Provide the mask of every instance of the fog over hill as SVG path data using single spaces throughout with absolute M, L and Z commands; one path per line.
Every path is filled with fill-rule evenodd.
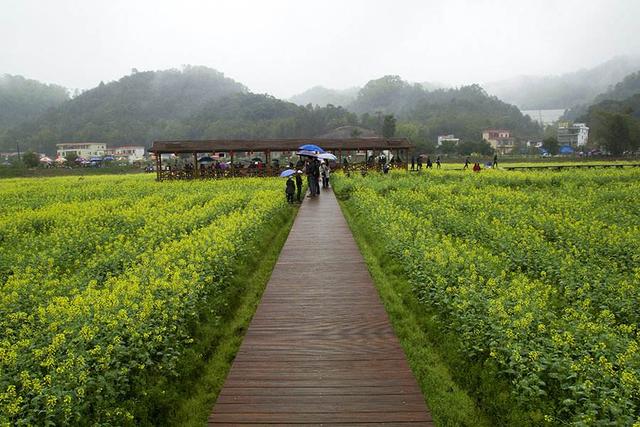
M 622 80 L 627 75 L 640 69 L 640 56 L 619 56 L 592 68 L 554 76 L 521 76 L 499 81 L 489 82 L 482 85 L 488 93 L 496 96 L 506 102 L 514 104 L 523 110 L 544 109 L 565 109 L 573 106 L 592 102 L 596 96 Z
M 326 88 L 322 86 L 315 86 L 299 94 L 292 96 L 289 100 L 294 103 L 303 106 L 309 104 L 323 106 L 330 104 L 337 106 L 341 106 L 346 107 L 355 99 L 360 88 L 358 87 L 354 87 L 341 90 Z
M 605 106 L 605 110 L 615 106 L 626 105 L 631 108 L 637 108 L 637 97 L 640 93 L 640 71 L 628 75 L 621 81 L 612 86 L 606 91 L 598 95 L 590 103 L 577 105 L 566 111 L 564 115 L 564 119 L 571 120 L 576 120 L 581 118 L 591 110 Z M 640 114 L 640 111 L 633 111 L 637 114 Z M 630 100 L 635 97 L 635 102 Z

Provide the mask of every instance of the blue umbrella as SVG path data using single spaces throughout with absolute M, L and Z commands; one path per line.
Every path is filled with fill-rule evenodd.
M 280 174 L 280 177 L 288 177 L 293 175 L 297 172 L 296 171 L 292 169 L 288 169 L 284 171 Z
M 115 160 L 113 156 L 106 156 L 108 157 L 104 157 L 103 160 L 106 161 L 111 161 Z
M 209 156 L 205 156 L 198 159 L 198 162 L 202 162 L 204 163 L 208 162 L 210 163 L 214 161 L 215 160 L 211 157 Z
M 299 150 L 311 151 L 320 153 L 324 153 L 325 150 L 318 146 L 313 144 L 306 144 L 299 147 Z
M 100 157 L 91 157 L 90 160 L 90 162 L 101 162 L 103 159 Z

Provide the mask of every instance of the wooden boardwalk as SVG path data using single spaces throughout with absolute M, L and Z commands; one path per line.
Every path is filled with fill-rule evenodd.
M 640 164 L 593 164 L 586 162 L 581 164 L 565 165 L 558 164 L 556 165 L 528 166 L 512 166 L 498 167 L 507 170 L 519 170 L 523 171 L 530 170 L 553 170 L 576 169 L 610 168 L 617 168 L 621 169 L 627 167 L 640 167 Z
M 307 199 L 302 205 L 252 321 L 209 419 L 209 425 L 311 424 L 320 425 L 433 425 L 430 414 L 369 274 L 367 267 L 348 227 L 332 191 L 323 191 L 319 198 Z

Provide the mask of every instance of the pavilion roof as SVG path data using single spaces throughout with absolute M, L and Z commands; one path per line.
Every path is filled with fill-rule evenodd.
M 328 151 L 343 150 L 380 150 L 403 149 L 411 149 L 415 146 L 406 138 L 391 138 L 370 137 L 366 138 L 327 139 L 321 138 L 304 139 L 300 138 L 282 139 L 229 139 L 207 140 L 177 140 L 155 141 L 149 151 L 155 153 L 196 153 L 242 151 L 295 151 L 301 146 L 307 144 L 315 144 Z

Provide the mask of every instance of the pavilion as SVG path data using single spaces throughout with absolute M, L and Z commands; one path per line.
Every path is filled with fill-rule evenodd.
M 374 154 L 386 151 L 390 152 L 394 159 L 394 166 L 406 168 L 409 151 L 415 147 L 407 138 L 391 138 L 369 137 L 367 138 L 327 139 L 318 138 L 306 139 L 299 138 L 285 139 L 231 139 L 209 140 L 186 140 L 154 141 L 148 152 L 155 153 L 157 180 L 183 178 L 200 178 L 202 174 L 198 166 L 199 154 L 218 153 L 228 153 L 231 160 L 230 167 L 223 176 L 243 176 L 248 174 L 246 170 L 238 169 L 234 160 L 238 153 L 263 153 L 265 158 L 265 166 L 261 175 L 272 176 L 278 174 L 282 168 L 273 166 L 271 161 L 273 153 L 295 153 L 301 145 L 314 144 L 337 156 L 336 167 L 342 167 L 344 157 L 363 151 L 368 160 L 370 153 Z M 193 159 L 193 170 L 188 173 L 176 173 L 169 168 L 163 167 L 162 160 L 162 154 L 191 155 Z

